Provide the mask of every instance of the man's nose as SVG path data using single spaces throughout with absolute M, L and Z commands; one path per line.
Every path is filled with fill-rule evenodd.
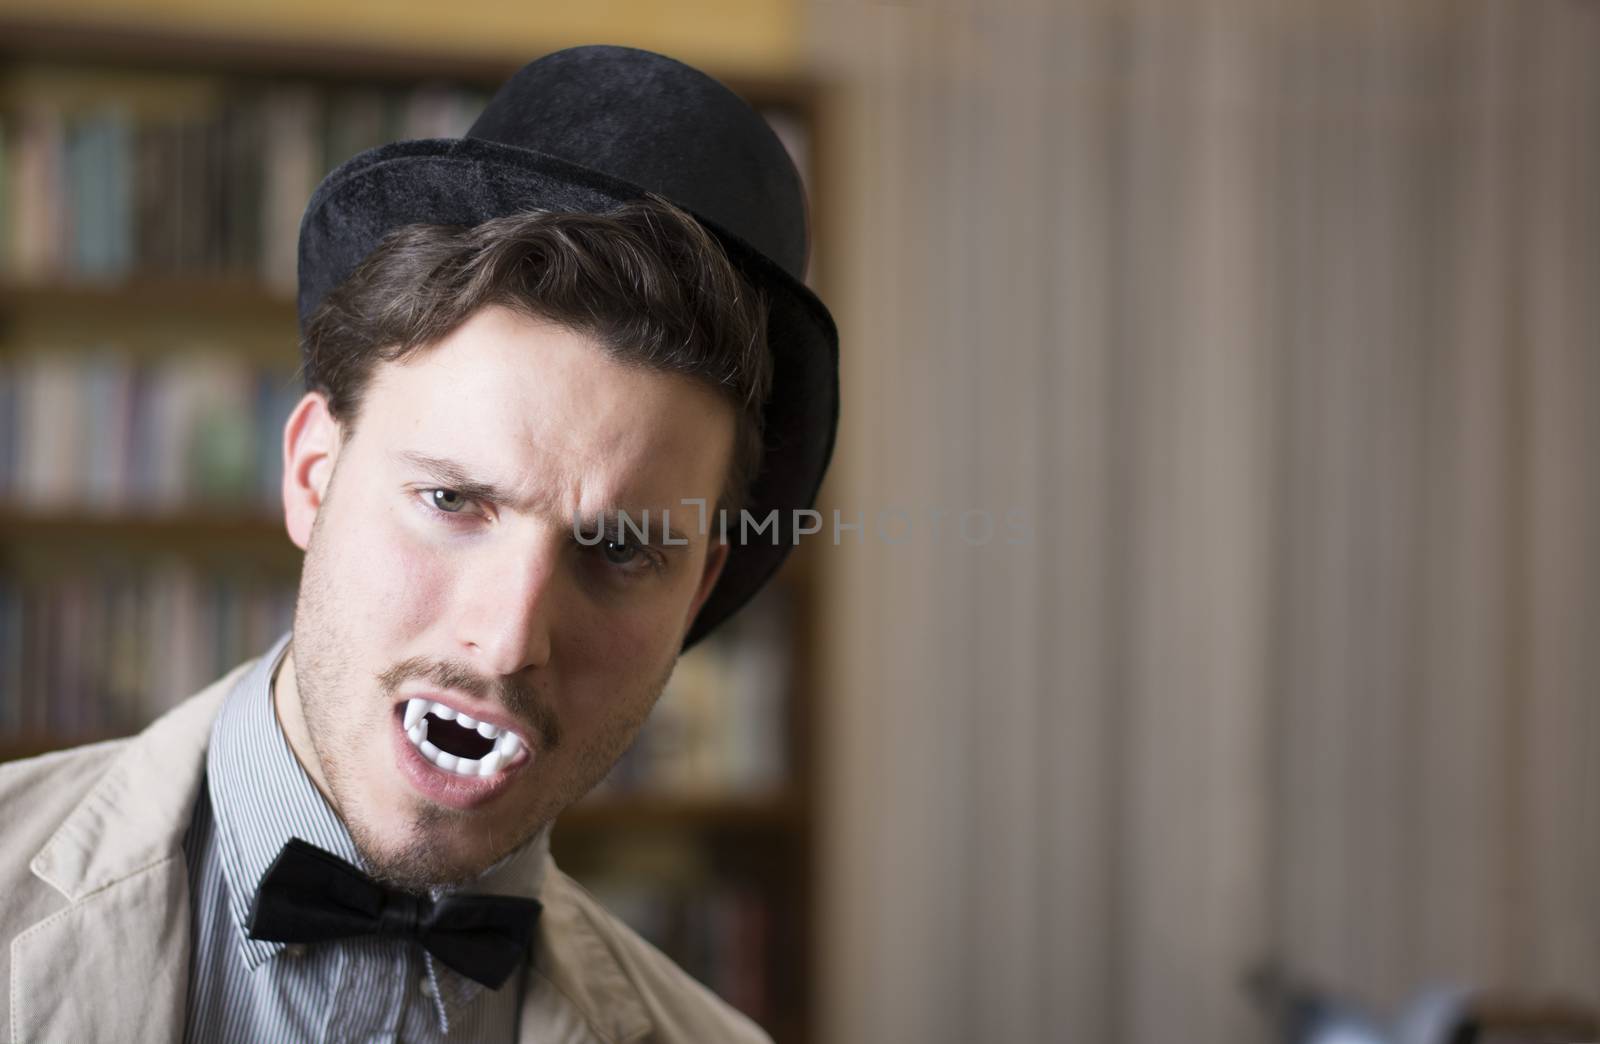
M 510 553 L 498 548 L 487 552 L 475 567 L 464 590 L 458 592 L 457 636 L 467 655 L 485 672 L 505 676 L 547 665 L 551 651 L 552 610 L 559 581 L 559 549 L 542 543 Z

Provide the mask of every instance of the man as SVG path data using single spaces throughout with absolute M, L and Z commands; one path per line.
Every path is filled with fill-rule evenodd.
M 345 163 L 316 190 L 301 227 L 299 300 L 307 391 L 284 428 L 285 526 L 306 557 L 292 632 L 134 737 L 0 767 L 6 843 L 0 864 L 1 1006 L 6 1040 L 344 1040 L 705 1041 L 764 1039 L 762 1033 L 610 916 L 548 860 L 550 822 L 601 778 L 629 743 L 663 688 L 677 655 L 747 601 L 780 563 L 827 467 L 837 418 L 836 335 L 825 308 L 800 284 L 806 253 L 804 202 L 794 168 L 761 117 L 715 81 L 666 57 L 627 48 L 586 46 L 528 64 L 500 90 L 465 139 L 388 144 Z M 775 524 L 742 541 L 739 518 Z

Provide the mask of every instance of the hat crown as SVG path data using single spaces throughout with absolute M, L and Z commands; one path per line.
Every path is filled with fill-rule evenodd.
M 661 54 L 629 47 L 591 44 L 555 52 L 525 65 L 499 89 L 465 136 L 545 153 L 652 191 L 743 239 L 799 280 L 803 280 L 808 248 L 804 193 L 794 162 L 768 122 L 738 95 L 709 75 Z

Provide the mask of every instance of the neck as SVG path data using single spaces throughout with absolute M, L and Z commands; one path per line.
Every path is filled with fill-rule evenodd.
M 294 755 L 325 800 L 333 807 L 332 797 L 305 722 L 297 685 L 297 676 L 295 671 L 293 639 L 270 683 L 274 707 L 279 725 Z

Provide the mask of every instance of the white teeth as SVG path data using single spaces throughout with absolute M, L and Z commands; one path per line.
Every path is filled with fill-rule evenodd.
M 414 697 L 407 702 L 404 718 L 404 727 L 408 734 L 427 713 L 430 705 L 430 701 Z
M 478 724 L 477 720 L 464 713 L 458 713 L 456 717 L 457 722 L 463 729 L 475 729 Z
M 505 763 L 521 749 L 521 742 L 515 735 L 483 722 L 473 722 L 473 726 L 484 738 L 495 740 L 494 745 L 482 759 L 465 758 L 450 754 L 428 740 L 428 722 L 424 714 L 435 713 L 439 705 L 423 700 L 413 700 L 407 706 L 406 717 L 409 724 L 406 730 L 407 737 L 427 759 L 438 767 L 465 777 L 487 777 L 496 774 Z M 424 713 L 413 713 L 416 704 L 422 704 Z M 466 715 L 457 715 L 457 720 L 466 719 Z
M 457 712 L 452 708 L 437 702 L 430 702 L 429 712 L 435 716 L 443 720 L 453 720 L 457 718 Z

